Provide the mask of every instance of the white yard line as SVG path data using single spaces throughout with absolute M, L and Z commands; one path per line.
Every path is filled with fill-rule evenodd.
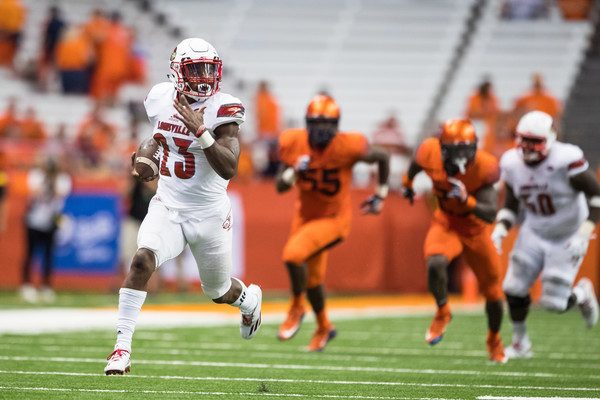
M 138 375 L 132 374 L 125 377 L 128 379 L 147 379 L 204 381 L 249 382 L 284 383 L 322 384 L 337 385 L 384 386 L 430 387 L 469 388 L 502 389 L 534 390 L 565 391 L 600 392 L 600 388 L 577 387 L 533 386 L 509 385 L 475 384 L 435 383 L 407 382 L 365 381 L 331 380 L 295 379 L 262 378 L 226 377 L 196 376 L 148 375 Z M 104 377 L 103 373 L 86 373 L 51 371 L 22 371 L 0 370 L 0 374 L 15 375 L 48 375 L 67 376 L 90 377 Z
M 600 375 L 563 374 L 507 371 L 491 371 L 459 370 L 397 368 L 373 367 L 351 367 L 323 365 L 284 364 L 262 363 L 243 363 L 199 361 L 165 360 L 150 360 L 134 359 L 134 363 L 139 364 L 152 365 L 195 366 L 229 368 L 236 368 L 292 370 L 308 370 L 358 372 L 371 372 L 401 374 L 434 375 L 492 376 L 556 379 L 572 378 L 600 380 Z M 0 356 L 0 360 L 11 361 L 38 361 L 64 363 L 104 363 L 105 360 L 94 358 L 55 357 Z
M 378 346 L 374 347 L 349 347 L 337 348 L 333 346 L 327 349 L 327 354 L 331 355 L 336 352 L 345 353 L 352 353 L 362 356 L 379 355 L 388 357 L 392 355 L 399 356 L 427 356 L 461 358 L 487 358 L 487 352 L 483 350 L 457 350 L 442 348 L 431 348 L 423 343 L 423 348 L 403 348 Z M 143 340 L 156 341 L 160 343 L 153 343 L 151 347 L 162 348 L 174 348 L 217 350 L 248 350 L 242 343 L 206 342 L 182 345 L 182 339 L 170 334 L 166 335 L 140 332 L 135 334 L 135 340 Z M 558 360 L 588 361 L 600 367 L 600 360 L 596 354 L 569 351 L 564 353 L 552 352 L 539 352 L 535 351 L 535 360 L 541 360 L 545 359 Z M 72 340 L 68 338 L 39 338 L 32 339 L 28 337 L 3 337 L 1 341 L 5 344 L 25 344 L 29 345 L 33 342 L 39 345 L 51 345 L 72 344 Z M 275 352 L 281 350 L 281 345 L 275 343 L 271 345 L 265 344 L 253 344 L 253 350 Z M 107 336 L 102 335 L 101 339 L 114 340 L 114 335 Z M 303 351 L 303 346 L 299 345 L 298 349 Z M 340 336 L 344 335 L 343 331 Z
M 153 345 L 151 350 L 152 354 L 173 355 L 220 356 L 225 352 L 231 351 L 231 348 L 219 349 L 213 344 L 203 344 L 201 348 L 185 346 L 180 343 L 177 347 L 170 345 Z M 256 351 L 257 349 L 250 351 L 246 349 L 245 354 L 250 357 L 283 360 L 281 359 L 304 360 L 315 360 L 315 355 L 303 352 L 299 353 L 287 353 L 270 350 L 266 351 Z M 73 348 L 73 343 L 67 344 L 40 345 L 40 349 L 47 352 L 56 353 L 60 353 L 69 350 L 72 354 L 91 353 L 101 353 L 109 351 L 106 346 L 87 346 Z M 390 361 L 390 355 L 374 356 L 332 355 L 328 353 L 318 354 L 319 360 L 336 361 L 350 361 L 379 363 L 383 361 Z M 586 370 L 600 370 L 600 362 L 595 364 L 584 364 L 578 362 L 571 365 L 563 363 L 544 363 L 544 368 L 548 368 L 561 370 L 568 369 L 575 369 L 579 371 Z M 31 346 L 31 342 L 25 342 L 20 340 L 16 342 L 12 341 L 12 338 L 9 338 L 0 345 L 0 349 L 5 349 L 14 350 L 23 346 Z M 473 365 L 472 357 L 464 357 L 460 355 L 455 355 L 453 360 L 447 361 L 453 365 Z M 527 361 L 539 361 L 541 360 L 532 359 Z M 429 353 L 430 357 L 437 355 Z M 479 357 L 484 357 L 483 352 Z M 277 350 L 281 350 L 280 346 Z
M 271 397 L 299 397 L 322 398 L 360 399 L 405 400 L 449 400 L 451 399 L 437 398 L 405 397 L 373 396 L 349 395 L 331 395 L 321 394 L 317 395 L 299 394 L 268 393 L 246 392 L 220 392 L 198 391 L 168 390 L 150 390 L 102 389 L 61 388 L 51 387 L 28 387 L 6 386 L 0 386 L 0 391 L 4 390 L 19 391 L 39 391 L 58 392 L 81 393 L 122 393 L 139 394 L 137 393 L 162 395 L 169 394 L 181 394 L 203 396 L 211 395 L 216 396 L 248 396 Z

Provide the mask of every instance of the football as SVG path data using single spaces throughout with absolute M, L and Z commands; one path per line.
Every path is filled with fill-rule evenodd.
M 155 178 L 158 176 L 159 170 L 160 155 L 158 143 L 152 138 L 148 138 L 140 144 L 135 154 L 134 167 L 135 170 L 142 180 L 150 180 Z

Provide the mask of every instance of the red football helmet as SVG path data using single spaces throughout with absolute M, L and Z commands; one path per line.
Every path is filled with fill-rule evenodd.
M 441 144 L 444 167 L 449 176 L 453 176 L 458 173 L 465 174 L 467 165 L 475 158 L 477 147 L 477 139 L 474 126 L 468 119 L 452 119 L 447 121 L 442 125 L 439 139 Z
M 539 111 L 533 111 L 526 114 L 520 119 L 516 129 L 517 145 L 526 164 L 537 164 L 547 157 L 552 145 L 556 140 L 556 134 L 552 128 L 553 120 L 549 114 Z
M 169 77 L 174 84 L 178 92 L 196 99 L 210 97 L 219 91 L 219 86 L 222 76 L 222 63 L 215 49 L 211 44 L 200 38 L 188 38 L 179 43 L 171 55 L 170 64 L 170 68 L 172 72 Z

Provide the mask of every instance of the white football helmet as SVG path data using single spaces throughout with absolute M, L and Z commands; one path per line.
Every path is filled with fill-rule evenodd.
M 556 134 L 553 128 L 553 118 L 546 113 L 539 111 L 531 111 L 524 115 L 519 121 L 516 129 L 517 143 L 524 161 L 528 164 L 535 164 L 546 158 L 552 145 L 556 140 Z
M 168 76 L 175 86 L 176 90 L 181 93 L 196 99 L 205 98 L 212 96 L 219 91 L 219 85 L 222 75 L 222 63 L 215 49 L 211 44 L 204 40 L 199 38 L 188 38 L 179 43 L 172 53 L 170 59 L 170 66 L 171 72 Z

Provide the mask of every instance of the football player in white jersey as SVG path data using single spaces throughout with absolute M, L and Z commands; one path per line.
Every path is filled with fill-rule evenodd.
M 498 213 L 492 239 L 498 251 L 502 251 L 502 240 L 517 220 L 520 210 L 522 220 L 518 237 L 510 256 L 509 267 L 503 283 L 513 325 L 512 344 L 504 351 L 509 358 L 528 358 L 533 355 L 531 342 L 526 331 L 525 321 L 530 305 L 529 289 L 541 274 L 542 288 L 540 304 L 548 310 L 561 313 L 578 304 L 588 328 L 594 327 L 598 320 L 598 304 L 591 281 L 584 277 L 573 287 L 575 279 L 600 215 L 600 185 L 579 147 L 556 141 L 552 117 L 540 111 L 531 111 L 521 118 L 516 129 L 518 146 L 506 152 L 500 162 L 502 178 L 505 183 L 506 195 L 504 207 Z
M 261 323 L 261 289 L 256 285 L 247 285 L 230 275 L 232 259 L 232 219 L 230 202 L 226 192 L 229 180 L 236 174 L 240 150 L 238 134 L 240 124 L 244 122 L 244 107 L 237 98 L 219 91 L 222 72 L 222 63 L 213 46 L 200 38 L 188 38 L 178 44 L 170 57 L 171 82 L 159 83 L 151 89 L 144 102 L 148 116 L 153 126 L 152 134 L 161 149 L 158 189 L 138 233 L 138 249 L 131 263 L 131 268 L 119 292 L 119 300 L 116 344 L 105 369 L 106 375 L 129 373 L 132 337 L 137 319 L 146 296 L 146 285 L 153 272 L 166 261 L 179 255 L 188 244 L 197 263 L 204 293 L 217 303 L 225 303 L 240 308 L 241 316 L 240 332 L 243 338 L 250 339 L 257 333 Z

